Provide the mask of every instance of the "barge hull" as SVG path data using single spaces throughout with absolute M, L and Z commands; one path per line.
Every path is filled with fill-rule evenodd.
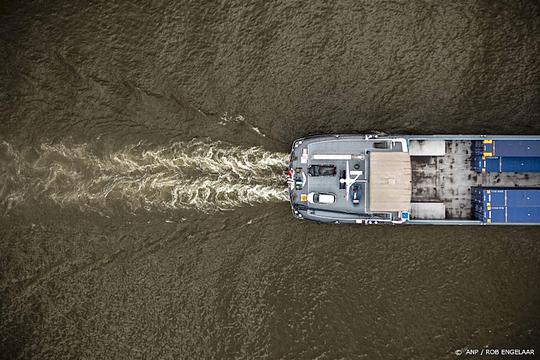
M 293 143 L 289 168 L 289 192 L 293 215 L 298 218 L 326 223 L 467 225 L 540 225 L 540 136 L 432 135 L 377 135 L 333 134 L 313 136 L 299 139 Z M 493 199 L 489 206 L 481 202 L 475 192 L 491 190 Z M 505 202 L 500 205 L 496 197 L 500 191 Z

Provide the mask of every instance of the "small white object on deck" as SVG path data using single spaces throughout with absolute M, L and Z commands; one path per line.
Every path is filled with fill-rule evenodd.
M 352 159 L 352 155 L 348 154 L 316 154 L 311 157 L 315 160 L 350 160 Z
M 304 164 L 308 162 L 308 149 L 306 148 L 305 147 L 302 151 L 301 159 L 301 163 Z

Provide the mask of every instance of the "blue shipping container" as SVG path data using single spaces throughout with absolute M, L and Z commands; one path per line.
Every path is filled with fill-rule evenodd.
M 540 207 L 540 189 L 514 189 L 512 190 L 506 190 L 507 201 L 506 202 L 508 207 Z
M 483 151 L 491 154 L 488 156 L 513 157 L 540 157 L 540 141 L 536 140 L 494 140 L 491 142 L 483 142 Z
M 540 207 L 509 207 L 505 210 L 507 211 L 506 218 L 505 222 L 510 223 L 536 223 L 540 222 Z
M 473 187 L 471 190 L 471 209 L 473 217 L 486 223 L 540 223 L 540 188 L 483 187 Z
M 486 199 L 488 204 L 489 203 L 494 207 L 501 206 L 505 206 L 506 204 L 505 197 L 506 199 L 507 190 L 499 190 L 491 189 L 486 191 L 487 199 Z
M 472 200 L 475 202 L 485 204 L 489 203 L 492 206 L 533 207 L 540 206 L 540 188 L 491 187 L 473 187 L 471 191 L 472 195 Z
M 512 172 L 529 173 L 540 172 L 540 157 L 485 157 L 484 159 L 475 156 L 473 159 L 473 169 L 478 172 L 484 171 L 487 172 Z
M 540 223 L 540 207 L 533 207 L 529 208 L 525 207 L 498 207 L 496 208 L 492 208 L 484 212 L 484 218 L 480 219 L 487 223 Z
M 506 223 L 506 214 L 505 210 L 507 210 L 503 207 L 499 207 L 497 208 L 493 208 L 490 210 L 486 210 L 486 212 L 484 216 L 484 220 L 485 222 L 498 223 Z
M 540 157 L 502 157 L 500 163 L 500 172 L 540 172 Z

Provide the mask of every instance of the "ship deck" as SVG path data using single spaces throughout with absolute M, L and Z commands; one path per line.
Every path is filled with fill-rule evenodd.
M 307 148 L 311 157 L 306 165 L 306 169 L 311 165 L 332 165 L 336 167 L 336 176 L 309 176 L 305 193 L 315 192 L 330 193 L 336 196 L 335 203 L 330 205 L 322 204 L 309 204 L 312 209 L 331 210 L 346 213 L 357 213 L 366 211 L 366 194 L 367 194 L 365 182 L 368 175 L 368 161 L 369 155 L 365 153 L 369 148 L 365 141 L 353 140 L 339 140 L 329 140 L 308 144 Z M 339 179 L 341 172 L 347 168 L 347 163 L 349 163 L 349 168 L 354 171 L 361 171 L 362 173 L 358 179 L 361 186 L 361 203 L 358 205 L 353 205 L 351 201 L 347 199 L 346 189 L 340 189 Z M 328 159 L 312 159 L 318 155 L 324 155 Z M 350 155 L 352 159 L 338 159 L 339 156 L 347 156 Z M 329 159 L 334 155 L 334 159 Z
M 406 210 L 410 203 L 410 183 L 411 177 L 409 155 L 401 150 L 403 145 L 401 141 L 395 142 L 391 139 L 367 139 L 360 136 L 346 135 L 344 136 L 327 136 L 308 139 L 298 147 L 294 149 L 291 155 L 291 170 L 295 179 L 303 176 L 302 186 L 294 185 L 291 189 L 291 199 L 293 206 L 297 205 L 309 210 L 310 217 L 320 216 L 326 220 L 331 219 L 354 218 L 358 219 L 376 216 L 380 218 L 391 218 L 392 210 L 384 211 L 385 207 L 403 204 L 404 197 L 407 205 L 403 206 Z M 406 164 L 408 171 L 405 176 L 399 177 L 399 168 L 388 169 L 393 160 L 374 161 L 380 153 L 401 153 L 406 159 L 400 161 Z M 396 183 L 370 182 L 370 174 L 372 170 L 380 170 L 381 174 L 385 174 L 393 178 L 397 176 L 401 182 Z M 335 167 L 335 176 L 314 176 L 309 174 L 309 168 L 314 165 Z M 308 201 L 308 194 L 332 194 L 336 200 L 330 204 L 325 204 Z M 395 187 L 402 187 L 402 183 L 406 183 L 406 196 L 401 195 L 402 201 L 396 198 L 388 199 Z M 353 189 L 358 189 L 359 201 L 356 205 L 353 201 Z M 378 210 L 373 212 L 373 205 L 378 206 Z M 378 196 L 370 196 L 375 192 Z
M 386 223 L 477 224 L 485 223 L 471 213 L 472 190 L 478 187 L 540 188 L 540 172 L 528 158 L 520 158 L 505 169 L 518 169 L 520 172 L 496 172 L 486 168 L 490 155 L 479 154 L 486 157 L 480 160 L 478 153 L 478 142 L 495 145 L 494 141 L 517 141 L 516 148 L 511 148 L 512 154 L 532 154 L 536 144 L 529 141 L 540 141 L 540 136 L 522 136 L 448 135 L 424 135 L 390 136 L 337 134 L 314 136 L 296 140 L 293 144 L 289 169 L 289 192 L 294 216 L 322 222 L 373 223 Z M 308 174 L 310 165 L 327 165 L 335 167 L 335 175 L 317 176 Z M 316 202 L 316 196 L 330 194 L 334 196 L 332 203 L 323 204 Z M 352 189 L 358 187 L 360 196 L 359 205 L 352 202 Z M 504 165 L 501 159 L 498 164 L 489 166 Z M 530 169 L 531 172 L 521 172 L 522 169 Z M 533 217 L 534 209 L 527 212 Z
M 478 173 L 471 169 L 471 141 L 461 140 L 446 140 L 446 152 L 444 156 L 411 156 L 412 176 L 412 203 L 427 202 L 433 203 L 438 202 L 444 203 L 446 219 L 468 219 L 472 218 L 471 209 L 471 187 L 476 186 L 533 187 L 540 187 L 540 173 Z M 414 212 L 410 215 L 415 218 Z

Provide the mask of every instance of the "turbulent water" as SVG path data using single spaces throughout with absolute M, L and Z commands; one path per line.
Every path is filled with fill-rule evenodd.
M 0 198 L 8 210 L 21 203 L 38 203 L 42 199 L 49 199 L 60 206 L 77 205 L 81 210 L 91 209 L 106 213 L 114 202 L 132 211 L 140 209 L 157 210 L 188 208 L 205 211 L 225 210 L 244 205 L 276 200 L 287 200 L 284 171 L 288 155 L 267 152 L 260 148 L 245 148 L 226 146 L 219 142 L 190 141 L 178 142 L 164 148 L 148 149 L 140 144 L 109 153 L 96 154 L 90 145 L 43 144 L 37 149 L 18 151 L 5 141 L 1 147 L 4 153 L 1 160 L 4 172 L 0 178 Z
M 270 2 L 106 1 L 78 2 L 54 1 L 1 2 L 0 18 L 0 358 L 177 359 L 451 359 L 460 348 L 538 347 L 540 336 L 540 231 L 534 227 L 461 227 L 323 226 L 292 218 L 284 189 L 286 157 L 293 139 L 311 134 L 335 132 L 540 134 L 540 7 L 537 1 L 274 1 Z

